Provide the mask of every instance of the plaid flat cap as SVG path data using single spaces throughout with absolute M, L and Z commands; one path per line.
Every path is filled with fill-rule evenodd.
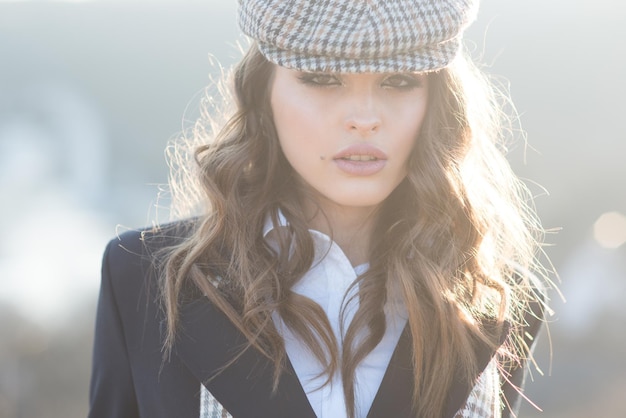
M 475 19 L 479 0 L 239 0 L 239 24 L 242 31 L 257 42 L 260 52 L 270 61 L 278 65 L 302 71 L 358 73 L 367 72 L 417 72 L 437 70 L 448 65 L 460 51 L 463 30 Z

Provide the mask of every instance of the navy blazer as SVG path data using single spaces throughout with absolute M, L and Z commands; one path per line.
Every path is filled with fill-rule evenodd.
M 104 254 L 101 286 L 97 313 L 90 395 L 90 418 L 122 418 L 126 417 L 165 418 L 199 418 L 201 382 L 234 418 L 316 418 L 289 360 L 280 380 L 277 393 L 272 394 L 272 364 L 256 350 L 249 348 L 239 360 L 212 379 L 214 375 L 246 342 L 245 338 L 222 313 L 201 295 L 186 299 L 181 306 L 180 331 L 169 359 L 163 360 L 162 345 L 165 323 L 158 301 L 157 270 L 152 255 L 161 248 L 173 245 L 181 238 L 168 232 L 180 228 L 173 228 L 155 234 L 145 231 L 130 231 L 111 241 Z M 409 331 L 407 326 L 401 336 L 369 412 L 368 418 L 411 417 L 412 369 Z M 463 405 L 471 390 L 471 385 L 456 380 L 448 394 L 444 417 L 452 417 Z M 475 347 L 481 371 L 495 354 L 487 347 L 477 343 Z M 508 402 L 516 410 L 520 395 L 510 384 L 502 384 Z M 521 388 L 524 372 L 523 366 L 513 372 L 511 383 Z M 535 336 L 541 321 L 530 318 L 528 335 Z M 508 408 L 503 416 L 510 416 Z

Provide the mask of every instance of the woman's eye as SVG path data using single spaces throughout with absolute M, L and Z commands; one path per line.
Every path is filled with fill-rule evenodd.
M 308 85 L 325 87 L 323 86 L 337 86 L 342 84 L 337 76 L 329 73 L 301 73 L 298 77 L 302 83 Z
M 395 74 L 389 76 L 383 80 L 382 87 L 389 87 L 399 89 L 407 89 L 407 90 L 415 88 L 422 87 L 423 84 L 422 77 L 418 75 L 408 74 Z

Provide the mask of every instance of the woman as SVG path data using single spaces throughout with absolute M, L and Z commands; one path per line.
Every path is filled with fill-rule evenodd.
M 95 417 L 483 417 L 512 416 L 519 405 L 524 371 L 544 308 L 541 293 L 544 271 L 535 258 L 539 228 L 527 203 L 527 195 L 499 151 L 503 135 L 500 107 L 487 82 L 460 52 L 461 33 L 474 18 L 476 5 L 474 1 L 380 1 L 240 0 L 239 25 L 254 41 L 233 74 L 237 109 L 213 140 L 198 129 L 195 162 L 202 214 L 153 230 L 127 233 L 110 243 L 105 255 L 95 343 L 90 416 Z

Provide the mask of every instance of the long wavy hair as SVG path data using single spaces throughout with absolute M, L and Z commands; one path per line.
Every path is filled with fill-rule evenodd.
M 469 381 L 478 373 L 473 347 L 477 340 L 498 350 L 501 368 L 530 354 L 522 338 L 523 319 L 547 275 L 538 260 L 542 230 L 534 214 L 530 194 L 509 168 L 503 152 L 512 132 L 501 95 L 471 61 L 462 56 L 448 67 L 429 74 L 429 107 L 410 159 L 407 177 L 382 204 L 376 220 L 369 270 L 357 279 L 359 308 L 346 332 L 341 352 L 321 307 L 290 289 L 313 265 L 314 247 L 302 206 L 303 193 L 296 176 L 280 149 L 270 105 L 270 90 L 273 68 L 253 44 L 231 75 L 234 107 L 228 119 L 216 129 L 214 112 L 206 112 L 191 134 L 171 148 L 173 175 L 171 182 L 175 203 L 193 204 L 200 212 L 189 235 L 166 253 L 161 284 L 162 300 L 167 319 L 166 352 L 175 344 L 180 305 L 186 288 L 195 287 L 222 311 L 247 338 L 247 349 L 256 349 L 273 362 L 275 389 L 286 361 L 285 345 L 272 320 L 272 312 L 278 312 L 289 327 L 295 331 L 324 366 L 328 379 L 339 370 L 349 415 L 355 416 L 354 377 L 356 367 L 381 340 L 385 332 L 385 303 L 399 296 L 408 311 L 414 378 L 413 408 L 416 416 L 441 416 L 448 388 L 459 374 Z M 262 237 L 262 229 L 269 215 L 275 222 L 279 211 L 289 220 L 289 234 L 281 234 L 277 252 Z M 513 329 L 507 342 L 500 347 L 496 334 L 482 326 L 486 320 L 501 326 L 507 322 Z

